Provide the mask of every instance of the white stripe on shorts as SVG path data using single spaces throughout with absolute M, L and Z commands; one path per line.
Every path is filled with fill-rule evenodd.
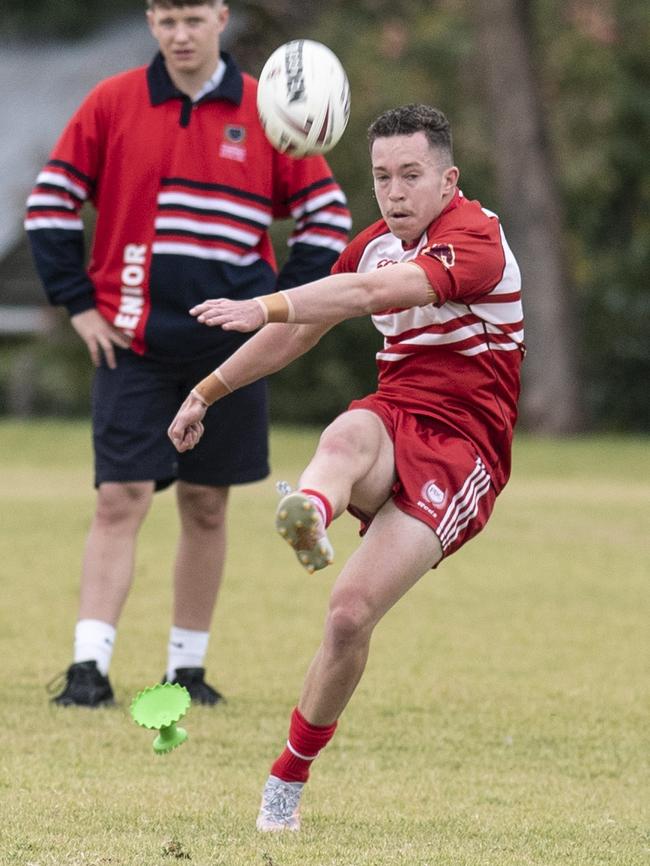
M 437 533 L 443 550 L 447 549 L 456 539 L 460 533 L 477 514 L 479 500 L 490 488 L 491 480 L 481 460 L 477 457 L 475 467 L 463 484 L 462 488 L 453 497 L 438 527 Z

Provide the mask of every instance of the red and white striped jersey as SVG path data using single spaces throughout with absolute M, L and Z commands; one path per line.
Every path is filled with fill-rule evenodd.
M 334 266 L 334 272 L 365 272 L 409 261 L 424 269 L 438 302 L 421 307 L 387 310 L 372 317 L 385 342 L 377 355 L 379 394 L 415 413 L 430 416 L 472 440 L 489 469 L 497 490 L 505 484 L 510 472 L 510 449 L 520 387 L 520 364 L 524 353 L 520 271 L 496 215 L 482 208 L 479 202 L 468 200 L 458 191 L 446 209 L 428 228 L 416 244 L 406 248 L 382 219 L 359 234 L 348 246 Z
M 225 72 L 221 84 L 195 102 L 175 88 L 159 53 L 151 64 L 104 80 L 90 93 L 65 128 L 28 201 L 27 227 L 38 271 L 52 303 L 65 305 L 72 316 L 94 306 L 111 323 L 131 336 L 134 352 L 162 358 L 199 358 L 221 351 L 227 357 L 245 337 L 200 326 L 188 313 L 189 308 L 212 296 L 244 299 L 297 285 L 326 275 L 347 241 L 351 220 L 345 197 L 323 156 L 294 159 L 275 150 L 265 136 L 256 111 L 256 81 L 242 72 L 224 51 Z M 289 258 L 279 274 L 268 231 L 273 219 L 293 219 Z M 97 214 L 90 260 L 86 268 L 81 207 L 87 200 L 94 204 Z

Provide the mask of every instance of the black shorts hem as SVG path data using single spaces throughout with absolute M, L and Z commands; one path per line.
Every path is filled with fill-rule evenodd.
M 270 467 L 267 466 L 225 476 L 205 478 L 205 472 L 198 478 L 191 477 L 191 473 L 178 474 L 159 478 L 126 477 L 122 475 L 118 477 L 95 477 L 94 487 L 98 488 L 102 483 L 125 483 L 153 482 L 156 492 L 163 490 L 180 480 L 188 483 L 213 487 L 226 487 L 247 484 L 263 480 L 270 476 Z
M 247 469 L 247 471 L 233 474 L 231 473 L 227 476 L 214 476 L 206 478 L 205 473 L 201 473 L 199 477 L 192 477 L 192 473 L 187 473 L 179 474 L 175 480 L 180 480 L 188 483 L 207 486 L 234 486 L 251 483 L 263 480 L 270 475 L 270 467 L 266 466 L 262 468 L 252 469 Z

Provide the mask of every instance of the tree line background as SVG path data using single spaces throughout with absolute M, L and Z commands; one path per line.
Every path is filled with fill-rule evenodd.
M 650 431 L 650 232 L 648 144 L 650 137 L 650 4 L 642 0 L 332 0 L 326 5 L 303 0 L 232 0 L 231 9 L 238 22 L 230 48 L 243 68 L 257 76 L 269 52 L 289 38 L 306 37 L 326 42 L 337 53 L 349 74 L 352 92 L 352 116 L 344 137 L 328 158 L 349 199 L 356 232 L 376 218 L 366 142 L 366 127 L 383 109 L 408 102 L 427 102 L 445 110 L 452 123 L 463 192 L 499 214 L 522 269 L 528 346 L 521 407 L 524 427 L 543 433 L 564 434 L 587 429 Z M 272 409 L 275 420 L 325 423 L 351 399 L 375 387 L 374 355 L 380 339 L 368 320 L 352 320 L 333 329 L 318 347 L 272 379 Z M 82 38 L 114 16 L 144 9 L 140 0 L 34 0 L 5 0 L 7 32 L 19 38 Z M 61 406 L 68 413 L 86 413 L 90 368 L 72 331 L 63 327 L 59 335 L 38 347 L 44 363 L 75 382 Z M 287 231 L 281 226 L 274 228 L 279 253 Z M 44 394 L 40 410 L 53 409 Z

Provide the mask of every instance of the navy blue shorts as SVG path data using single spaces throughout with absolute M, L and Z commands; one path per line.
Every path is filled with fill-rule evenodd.
M 104 482 L 154 481 L 157 490 L 167 487 L 177 479 L 192 483 L 214 486 L 226 486 L 259 480 L 269 475 L 268 454 L 268 420 L 267 387 L 264 380 L 249 385 L 220 400 L 208 409 L 204 420 L 205 432 L 199 444 L 192 450 L 179 455 L 167 435 L 167 430 L 180 405 L 194 385 L 216 368 L 223 358 L 212 358 L 189 362 L 162 362 L 140 356 L 128 350 L 116 349 L 117 368 L 113 371 L 104 364 L 95 372 L 92 397 L 93 440 L 95 457 L 95 487 Z

